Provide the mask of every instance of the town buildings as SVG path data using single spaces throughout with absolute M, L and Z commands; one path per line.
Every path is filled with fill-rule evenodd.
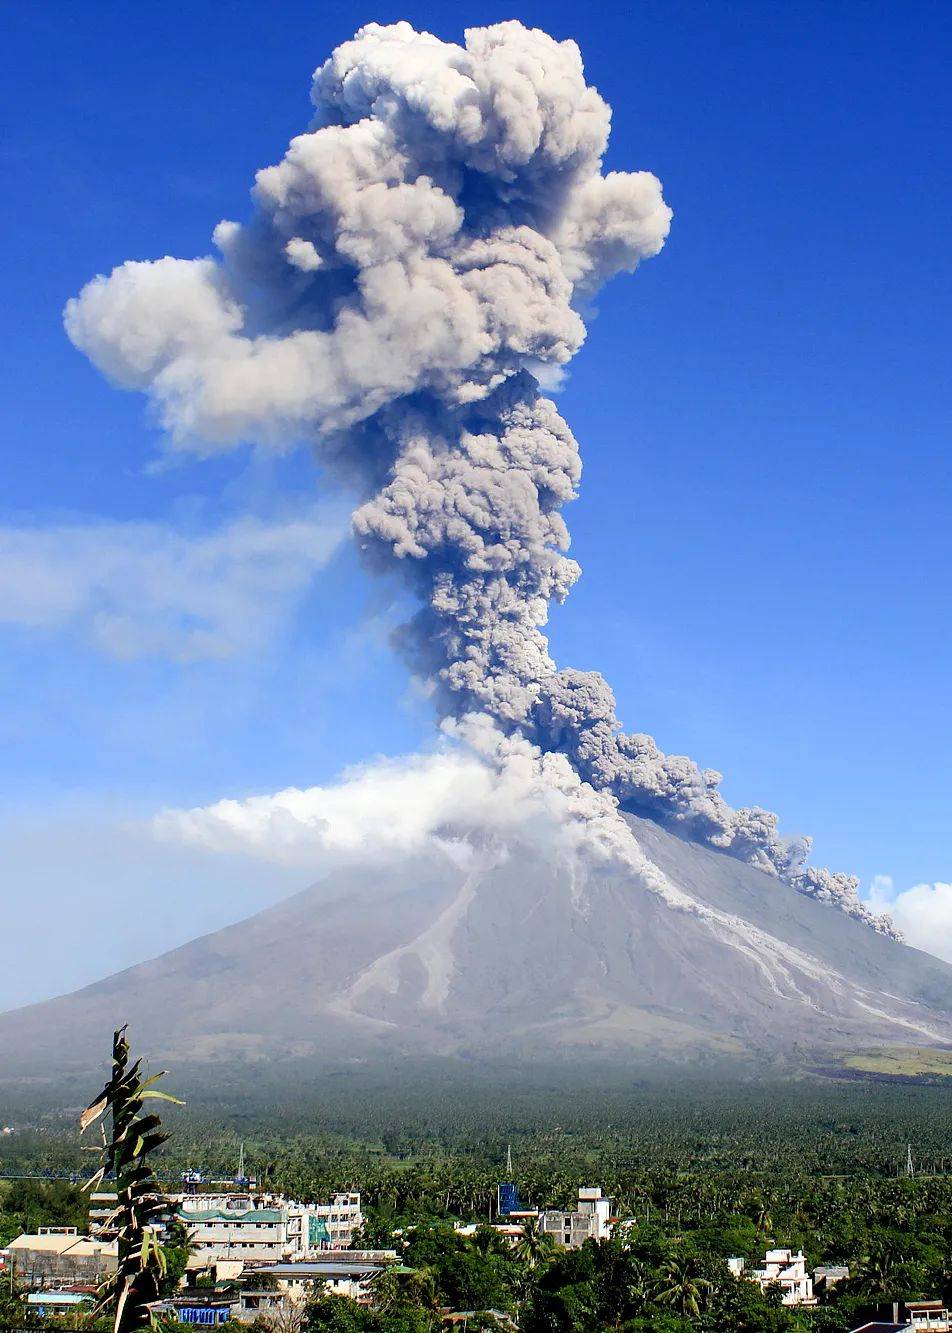
M 64 1284 L 97 1284 L 117 1268 L 118 1254 L 115 1242 L 80 1235 L 75 1227 L 45 1227 L 34 1233 L 23 1234 L 11 1242 L 7 1250 L 7 1261 L 19 1281 L 36 1291 Z
M 577 1248 L 589 1239 L 604 1240 L 611 1235 L 618 1220 L 612 1214 L 612 1201 L 597 1187 L 579 1188 L 575 1209 L 510 1209 L 495 1223 L 455 1223 L 455 1229 L 460 1235 L 471 1237 L 482 1227 L 489 1225 L 495 1232 L 514 1244 L 522 1237 L 527 1226 L 539 1228 L 560 1247 Z
M 325 1251 L 350 1248 L 355 1232 L 364 1224 L 359 1192 L 337 1192 L 328 1203 L 300 1203 L 272 1193 L 233 1190 L 224 1192 L 169 1194 L 166 1221 L 175 1218 L 188 1228 L 192 1251 L 192 1267 L 231 1265 L 245 1266 L 305 1260 Z M 116 1202 L 116 1194 L 101 1191 L 91 1195 L 90 1236 L 107 1236 Z
M 194 1259 L 197 1264 L 241 1263 L 245 1266 L 304 1261 L 324 1251 L 349 1248 L 355 1232 L 363 1225 L 359 1192 L 336 1193 L 328 1204 L 303 1204 L 270 1194 L 229 1193 L 219 1195 L 199 1194 L 179 1196 L 174 1200 L 174 1216 L 188 1227 Z
M 819 1266 L 813 1270 L 814 1293 L 818 1295 L 822 1292 L 828 1292 L 838 1283 L 846 1281 L 850 1278 L 850 1270 L 848 1266 L 842 1265 L 828 1266 Z
M 330 1294 L 345 1296 L 361 1304 L 370 1304 L 372 1297 L 371 1285 L 375 1277 L 387 1268 L 398 1268 L 397 1254 L 394 1250 L 383 1257 L 372 1259 L 351 1257 L 349 1253 L 334 1257 L 328 1256 L 312 1261 L 274 1265 L 257 1271 L 275 1279 L 281 1292 L 293 1297 L 305 1298 L 316 1288 Z
M 892 1321 L 874 1321 L 866 1323 L 851 1331 L 851 1333 L 949 1333 L 952 1328 L 952 1316 L 942 1300 L 909 1301 L 904 1305 L 905 1315 L 901 1318 L 899 1303 L 894 1303 Z
M 735 1277 L 757 1283 L 763 1292 L 769 1287 L 779 1287 L 782 1293 L 782 1303 L 786 1306 L 812 1306 L 818 1304 L 813 1289 L 813 1279 L 807 1274 L 805 1257 L 801 1251 L 795 1254 L 789 1249 L 772 1249 L 767 1251 L 763 1265 L 752 1269 L 746 1267 L 743 1257 L 732 1257 L 727 1260 L 728 1267 Z
M 905 1309 L 911 1328 L 918 1333 L 952 1333 L 952 1316 L 941 1300 L 906 1302 Z
M 576 1208 L 571 1210 L 549 1209 L 541 1210 L 538 1215 L 538 1224 L 543 1232 L 550 1236 L 558 1244 L 567 1248 L 577 1248 L 589 1239 L 606 1240 L 611 1234 L 613 1224 L 611 1199 L 603 1195 L 599 1187 L 582 1187 L 578 1191 Z M 510 1221 L 525 1215 L 520 1213 L 510 1213 Z

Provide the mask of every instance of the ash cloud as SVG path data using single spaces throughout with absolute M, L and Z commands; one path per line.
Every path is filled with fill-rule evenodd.
M 92 281 L 66 308 L 66 328 L 74 343 L 117 385 L 147 392 L 177 449 L 209 453 L 249 441 L 282 449 L 307 441 L 326 470 L 359 493 L 353 528 L 371 568 L 399 570 L 420 598 L 421 610 L 399 635 L 411 668 L 433 681 L 436 708 L 445 719 L 481 712 L 509 734 L 566 757 L 591 787 L 866 919 L 881 931 L 891 928 L 860 905 L 852 878 L 803 868 L 810 842 L 781 837 L 774 814 L 758 809 L 732 810 L 718 793 L 720 775 L 659 751 L 649 736 L 621 734 L 609 685 L 597 674 L 555 670 L 544 632 L 549 605 L 564 600 L 578 576 L 561 510 L 575 495 L 581 473 L 578 444 L 540 384 L 554 382 L 585 340 L 582 312 L 604 282 L 661 251 L 672 219 L 657 179 L 648 172 L 602 172 L 611 111 L 585 79 L 577 46 L 512 22 L 467 31 L 461 47 L 401 24 L 365 26 L 313 75 L 314 126 L 292 141 L 282 161 L 257 173 L 250 223 L 221 222 L 214 231 L 215 257 L 130 262 Z
M 517 732 L 505 734 L 484 713 L 446 721 L 439 745 L 432 753 L 379 760 L 346 770 L 334 784 L 228 800 L 189 809 L 166 809 L 148 825 L 157 838 L 213 852 L 250 855 L 272 863 L 305 867 L 312 872 L 352 865 L 380 867 L 434 853 L 464 870 L 488 850 L 504 858 L 511 843 L 519 839 L 555 862 L 577 864 L 580 880 L 593 863 L 642 872 L 647 863 L 611 797 L 582 782 L 565 755 L 542 752 Z

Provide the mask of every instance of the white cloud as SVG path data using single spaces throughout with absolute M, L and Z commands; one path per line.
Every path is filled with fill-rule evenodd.
M 872 880 L 866 900 L 874 911 L 888 911 L 910 945 L 952 962 L 952 883 L 938 882 L 931 884 L 923 883 L 897 893 L 891 876 L 877 875 Z
M 335 785 L 285 789 L 275 794 L 225 800 L 187 810 L 166 810 L 154 818 L 151 827 L 160 838 L 217 852 L 251 855 L 283 865 L 299 865 L 313 871 L 347 863 L 385 864 L 436 849 L 458 861 L 467 859 L 473 848 L 491 839 L 503 842 L 517 837 L 569 857 L 582 848 L 597 859 L 631 857 L 631 838 L 611 799 L 582 784 L 563 755 L 543 753 L 519 736 L 504 737 L 484 715 L 473 715 L 449 725 L 439 748 L 433 753 L 382 759 L 346 770 Z
M 226 657 L 267 640 L 347 534 L 347 515 L 337 507 L 319 506 L 289 518 L 268 521 L 246 516 L 203 534 L 187 534 L 154 522 L 75 522 L 43 527 L 0 526 L 0 623 L 49 630 L 77 630 L 105 654 L 122 659 L 161 655 L 180 662 Z

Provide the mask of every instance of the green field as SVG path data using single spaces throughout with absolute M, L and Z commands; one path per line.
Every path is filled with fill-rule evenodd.
M 842 1063 L 845 1068 L 862 1072 L 903 1076 L 939 1075 L 952 1078 L 952 1050 L 938 1050 L 934 1048 L 898 1047 L 869 1052 L 861 1052 L 844 1057 Z

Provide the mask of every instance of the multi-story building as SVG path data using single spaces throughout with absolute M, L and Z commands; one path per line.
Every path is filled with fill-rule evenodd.
M 344 1249 L 350 1246 L 354 1233 L 363 1223 L 359 1193 L 336 1193 L 328 1204 L 303 1204 L 274 1195 L 229 1194 L 225 1195 L 187 1195 L 176 1198 L 175 1216 L 188 1227 L 194 1256 L 201 1263 L 239 1262 L 248 1265 L 300 1262 L 322 1251 Z
M 359 1192 L 338 1192 L 333 1195 L 329 1204 L 308 1205 L 312 1214 L 326 1230 L 329 1243 L 325 1248 L 335 1249 L 350 1248 L 355 1232 L 362 1227 L 364 1221 L 361 1211 L 361 1197 Z
M 195 1200 L 197 1206 L 181 1207 L 175 1215 L 188 1227 L 191 1253 L 199 1264 L 238 1262 L 245 1264 L 266 1264 L 304 1254 L 306 1245 L 302 1236 L 303 1218 L 284 1207 L 257 1206 L 250 1201 L 233 1201 L 231 1206 L 210 1206 L 203 1200 Z
M 589 1239 L 607 1239 L 612 1233 L 612 1200 L 603 1194 L 600 1188 L 579 1188 L 576 1208 L 572 1210 L 544 1209 L 538 1214 L 538 1226 L 558 1244 L 567 1248 L 576 1248 Z M 520 1214 L 512 1213 L 510 1217 L 513 1221 Z
M 168 1194 L 168 1219 L 174 1217 L 189 1228 L 196 1265 L 219 1263 L 260 1264 L 303 1260 L 323 1251 L 349 1248 L 355 1233 L 363 1224 L 359 1192 L 336 1192 L 328 1203 L 299 1203 L 275 1194 L 237 1190 L 231 1192 Z M 90 1235 L 108 1235 L 116 1200 L 115 1193 L 98 1192 L 91 1196 Z
M 807 1274 L 805 1257 L 801 1251 L 795 1254 L 789 1249 L 773 1249 L 766 1252 L 764 1263 L 761 1267 L 748 1269 L 742 1257 L 732 1257 L 727 1260 L 728 1267 L 735 1277 L 757 1283 L 763 1292 L 769 1287 L 779 1287 L 782 1294 L 782 1303 L 786 1306 L 812 1306 L 818 1304 L 813 1289 L 813 1279 Z

